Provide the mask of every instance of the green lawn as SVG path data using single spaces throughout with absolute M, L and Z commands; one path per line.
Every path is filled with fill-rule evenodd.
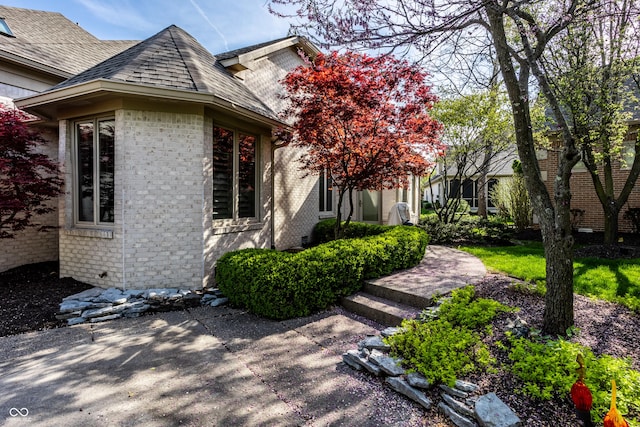
M 640 312 L 640 259 L 629 259 L 613 260 L 593 258 L 576 258 L 574 262 L 574 289 L 576 293 L 620 303 Z M 543 285 L 545 281 L 545 262 L 542 244 L 538 242 L 529 242 L 522 245 L 503 247 L 461 247 L 460 249 L 470 253 L 480 258 L 488 269 L 505 273 L 510 276 Z

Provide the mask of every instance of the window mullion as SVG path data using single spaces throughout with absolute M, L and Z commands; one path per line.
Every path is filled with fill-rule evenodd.
M 100 141 L 100 132 L 98 120 L 94 118 L 93 149 L 93 180 L 94 184 L 93 193 L 94 194 L 93 201 L 94 208 L 93 209 L 93 224 L 98 226 L 100 211 L 100 163 L 99 161 L 100 149 L 99 145 Z
M 232 216 L 234 220 L 239 220 L 239 195 L 240 167 L 239 154 L 240 150 L 239 133 L 237 130 L 234 130 L 233 137 L 233 165 L 232 196 L 233 204 L 232 208 L 233 212 Z

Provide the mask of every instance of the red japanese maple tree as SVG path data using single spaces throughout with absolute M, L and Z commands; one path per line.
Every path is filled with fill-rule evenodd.
M 29 129 L 26 124 L 27 114 L 19 110 L 0 108 L 0 238 L 13 238 L 16 232 L 31 226 L 40 226 L 40 231 L 49 228 L 34 222 L 34 216 L 52 212 L 55 208 L 45 203 L 60 194 L 62 183 L 59 173 L 58 165 L 47 156 L 37 152 L 37 146 L 46 142 L 39 134 Z
M 344 196 L 348 194 L 350 209 L 346 218 L 345 227 L 349 224 L 354 211 L 353 190 L 377 190 L 408 187 L 410 173 L 416 176 L 423 175 L 443 146 L 439 140 L 440 124 L 429 116 L 429 111 L 437 100 L 427 82 L 427 74 L 416 66 L 390 56 L 375 57 L 353 52 L 341 54 L 333 52 L 327 55 L 319 54 L 314 61 L 291 71 L 284 80 L 289 107 L 284 114 L 292 121 L 294 144 L 306 150 L 301 158 L 302 168 L 309 174 L 321 175 L 326 170 L 338 195 L 336 238 L 341 234 L 342 208 Z

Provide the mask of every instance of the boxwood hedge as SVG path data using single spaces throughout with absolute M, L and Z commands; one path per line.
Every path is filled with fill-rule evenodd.
M 417 264 L 423 258 L 428 240 L 427 234 L 419 228 L 402 226 L 390 227 L 373 226 L 379 234 L 362 237 L 331 241 L 297 253 L 292 253 L 263 249 L 247 249 L 227 253 L 218 260 L 216 266 L 216 284 L 233 305 L 243 307 L 256 314 L 278 320 L 304 316 L 326 308 L 337 301 L 339 297 L 350 295 L 360 289 L 364 280 L 388 274 L 395 270 L 408 268 Z

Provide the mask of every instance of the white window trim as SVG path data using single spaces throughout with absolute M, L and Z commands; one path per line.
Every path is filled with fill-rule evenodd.
M 323 209 L 319 209 L 319 215 L 322 217 L 330 217 L 335 216 L 336 208 L 335 191 L 331 190 L 331 209 L 329 210 L 326 209 L 327 203 L 327 186 L 330 180 L 330 175 L 326 169 L 318 178 L 318 196 L 320 189 L 320 182 L 324 180 L 324 204 Z
M 95 116 L 71 121 L 72 151 L 72 190 L 71 201 L 73 212 L 73 228 L 79 228 L 105 230 L 113 229 L 115 225 L 115 217 L 113 222 L 105 222 L 95 221 L 99 218 L 100 206 L 99 190 L 97 191 L 98 197 L 95 197 L 96 191 L 94 188 L 94 196 L 93 205 L 94 221 L 92 222 L 79 220 L 78 196 L 80 191 L 79 186 L 79 170 L 77 125 L 81 123 L 93 122 L 94 126 L 93 156 L 94 160 L 93 171 L 93 178 L 95 186 L 99 186 L 99 168 L 96 164 L 99 158 L 99 152 L 98 145 L 95 138 L 99 136 L 99 126 L 97 126 L 100 121 L 111 120 L 115 123 L 115 116 L 111 115 L 106 115 L 102 116 Z M 115 213 L 115 192 L 114 194 L 114 215 Z M 115 184 L 115 167 L 114 169 L 114 186 Z M 115 156 L 115 146 L 114 148 L 114 158 Z
M 260 134 L 241 128 L 214 123 L 213 128 L 217 127 L 229 131 L 233 133 L 233 144 L 232 167 L 233 171 L 232 194 L 233 205 L 231 218 L 220 218 L 218 219 L 212 218 L 212 227 L 221 229 L 215 234 L 245 231 L 255 228 L 247 226 L 261 222 L 261 215 L 260 202 L 262 191 L 260 176 L 262 176 L 261 159 L 262 140 Z M 255 216 L 238 218 L 239 194 L 239 181 L 240 177 L 239 166 L 239 133 L 254 137 L 256 142 L 255 151 L 255 199 L 254 203 L 255 209 Z M 213 211 L 210 215 L 213 217 Z M 213 189 L 211 195 L 213 197 Z

